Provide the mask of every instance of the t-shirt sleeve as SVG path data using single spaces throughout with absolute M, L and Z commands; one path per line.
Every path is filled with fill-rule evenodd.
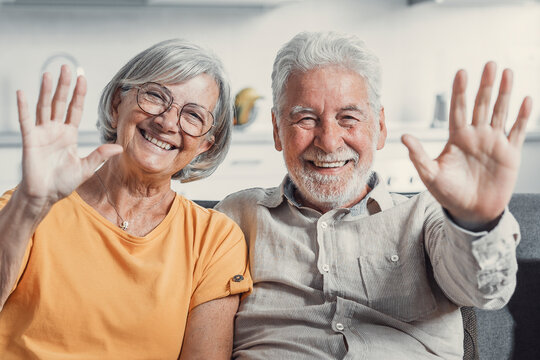
M 202 236 L 199 258 L 196 265 L 194 277 L 195 283 L 189 308 L 190 312 L 194 307 L 208 301 L 236 294 L 251 292 L 252 284 L 248 263 L 248 251 L 244 236 L 238 225 L 225 215 L 212 210 L 212 217 Z

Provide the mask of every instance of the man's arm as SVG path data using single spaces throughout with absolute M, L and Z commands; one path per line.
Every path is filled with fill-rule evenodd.
M 489 231 L 473 232 L 468 231 L 457 225 L 442 211 L 440 205 L 431 199 L 431 203 L 426 209 L 426 217 L 424 221 L 425 248 L 429 256 L 436 282 L 450 300 L 459 306 L 473 306 L 484 309 L 499 309 L 507 303 L 515 290 L 517 269 L 516 248 L 519 239 L 519 226 L 513 216 L 507 211 L 499 218 L 495 227 Z
M 498 308 L 506 303 L 514 290 L 516 269 L 515 249 L 519 236 L 519 227 L 511 215 L 504 211 L 512 195 L 519 169 L 522 145 L 524 141 L 526 124 L 531 112 L 532 102 L 529 96 L 525 98 L 510 132 L 506 135 L 505 127 L 512 84 L 512 72 L 507 69 L 502 74 L 499 93 L 492 113 L 489 107 L 495 76 L 495 63 L 489 62 L 485 66 L 473 110 L 472 123 L 467 123 L 465 102 L 466 74 L 461 69 L 456 75 L 453 87 L 449 124 L 449 139 L 441 154 L 434 161 L 429 158 L 418 141 L 410 135 L 404 135 L 402 140 L 409 150 L 410 157 L 427 189 L 447 212 L 446 224 L 440 227 L 441 221 L 430 221 L 434 225 L 426 227 L 426 247 L 433 265 L 437 281 L 448 297 L 458 305 L 473 305 L 485 308 Z
M 234 322 L 234 317 L 238 308 L 239 300 L 239 295 L 226 296 L 227 297 L 209 301 L 195 307 L 189 314 L 182 348 L 179 360 L 205 360 L 210 359 L 214 360 L 227 359 L 231 358 L 233 338 Z
M 489 109 L 492 89 L 494 84 L 496 66 L 492 61 L 485 66 L 473 111 L 472 122 L 469 124 L 466 118 L 465 92 L 466 88 L 466 73 L 462 70 L 458 71 L 455 77 L 452 94 L 449 123 L 449 139 L 443 151 L 435 160 L 431 160 L 423 149 L 418 140 L 409 135 L 404 135 L 402 140 L 409 150 L 410 158 L 427 188 L 439 203 L 446 209 L 457 224 L 469 230 L 488 230 L 495 225 L 511 198 L 518 175 L 521 156 L 521 150 L 526 134 L 526 124 L 531 112 L 532 101 L 528 96 L 523 100 L 517 119 L 508 135 L 504 133 L 512 84 L 512 72 L 508 69 L 503 71 L 498 96 L 492 113 Z

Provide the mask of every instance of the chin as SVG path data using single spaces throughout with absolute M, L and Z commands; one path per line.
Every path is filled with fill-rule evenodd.
M 289 172 L 291 178 L 301 195 L 309 202 L 316 205 L 321 208 L 330 209 L 345 207 L 358 200 L 364 189 L 371 174 L 371 170 L 369 166 L 365 169 L 359 169 L 349 176 L 345 178 L 341 176 L 321 175 L 317 173 L 309 171 L 302 171 L 293 175 Z

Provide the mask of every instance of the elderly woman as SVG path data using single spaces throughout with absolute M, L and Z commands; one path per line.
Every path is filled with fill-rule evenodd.
M 105 143 L 81 160 L 77 155 L 77 130 L 81 117 L 86 85 L 83 76 L 77 79 L 71 102 L 66 107 L 71 76 L 67 67 L 63 68 L 53 97 L 51 76 L 44 73 L 35 120 L 31 119 L 22 91 L 17 93 L 19 116 L 23 145 L 22 180 L 16 189 L 6 192 L 0 200 L 0 359 L 223 359 L 230 358 L 234 315 L 237 309 L 239 294 L 250 290 L 251 282 L 246 263 L 246 245 L 239 227 L 223 214 L 202 208 L 171 190 L 171 179 L 191 181 L 210 175 L 222 160 L 229 145 L 232 113 L 230 90 L 219 60 L 207 51 L 182 40 L 170 40 L 158 44 L 137 55 L 122 68 L 105 88 L 100 103 L 98 127 Z

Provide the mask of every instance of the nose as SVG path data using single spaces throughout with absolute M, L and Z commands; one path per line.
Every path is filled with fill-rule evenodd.
M 343 135 L 344 137 L 344 130 L 338 123 L 335 119 L 325 119 L 321 121 L 321 125 L 317 127 L 314 141 L 314 145 L 322 150 L 327 153 L 332 153 L 341 148 L 344 144 Z
M 179 132 L 179 119 L 181 108 L 177 103 L 173 103 L 169 109 L 160 115 L 155 117 L 154 121 L 162 128 L 164 132 Z

